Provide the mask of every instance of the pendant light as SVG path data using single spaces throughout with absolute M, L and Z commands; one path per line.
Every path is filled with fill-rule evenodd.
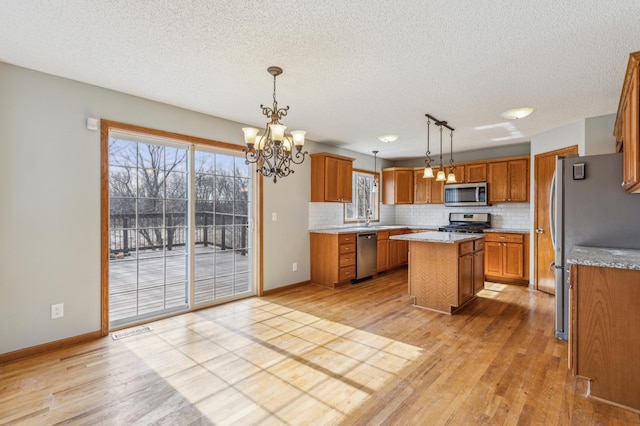
M 377 162 L 376 162 L 378 150 L 371 151 L 374 155 L 374 178 L 373 185 L 370 192 L 374 193 L 378 192 L 379 188 L 378 178 L 377 173 Z
M 447 177 L 446 183 L 457 183 L 457 180 L 454 172 L 455 168 L 453 159 L 452 154 L 452 145 L 453 131 L 451 131 L 450 136 L 451 140 L 450 145 L 450 166 L 449 173 Z
M 431 123 L 429 114 L 426 114 L 428 131 L 427 132 L 427 147 L 425 163 L 423 178 L 434 178 L 433 169 L 431 165 L 432 160 L 430 156 L 430 125 Z
M 440 136 L 440 164 L 438 172 L 437 171 L 436 181 L 444 181 L 446 180 L 446 176 L 443 165 L 442 158 L 442 135 L 443 127 L 442 129 L 443 122 L 437 122 L 435 123 L 439 126 Z
M 447 121 L 441 121 L 437 119 L 429 114 L 424 114 L 427 118 L 428 131 L 427 138 L 427 157 L 425 161 L 426 164 L 423 177 L 426 178 L 433 178 L 433 170 L 431 166 L 431 160 L 429 148 L 430 138 L 430 123 L 432 119 L 435 125 L 439 126 L 440 136 L 440 154 L 439 152 L 440 162 L 439 168 L 435 180 L 439 182 L 456 183 L 457 181 L 454 173 L 455 169 L 453 159 L 452 142 L 454 129 L 447 124 Z M 450 147 L 450 169 L 447 177 L 443 163 L 443 154 L 442 137 L 443 127 L 445 127 L 451 131 L 450 138 L 451 136 Z

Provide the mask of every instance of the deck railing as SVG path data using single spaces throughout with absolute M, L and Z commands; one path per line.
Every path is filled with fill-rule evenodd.
M 185 245 L 188 239 L 186 223 L 186 215 L 182 213 L 150 213 L 145 214 L 110 214 L 110 255 L 120 254 L 127 255 L 132 252 L 159 249 L 164 247 L 168 250 Z M 213 246 L 222 250 L 239 249 L 245 254 L 248 247 L 248 216 L 225 213 L 195 213 L 195 244 L 206 247 Z

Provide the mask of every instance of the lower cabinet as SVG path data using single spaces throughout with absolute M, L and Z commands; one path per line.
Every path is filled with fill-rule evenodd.
M 570 311 L 569 334 L 569 361 L 573 374 L 589 380 L 588 391 L 589 395 L 607 402 L 640 411 L 640 364 L 637 359 L 640 352 L 640 311 L 637 304 L 640 299 L 640 271 L 636 270 L 580 265 L 571 265 L 570 274 L 569 307 Z
M 389 236 L 389 231 L 377 231 L 377 272 L 381 272 L 385 271 L 389 269 L 389 247 L 390 243 Z
M 475 296 L 478 292 L 484 288 L 484 240 L 476 240 L 460 244 L 459 249 L 458 270 L 459 283 L 458 302 L 460 306 L 465 303 Z
M 311 233 L 310 237 L 311 243 L 311 260 L 310 264 L 311 270 L 311 282 L 317 284 L 334 288 L 340 285 L 347 284 L 356 277 L 356 237 L 354 233 L 340 234 Z
M 528 234 L 490 232 L 485 234 L 485 257 L 484 261 L 485 273 L 487 280 L 505 283 L 528 284 L 528 277 L 529 273 L 528 266 Z
M 388 269 L 395 268 L 407 264 L 408 260 L 408 241 L 389 240 L 389 264 Z M 395 229 L 389 232 L 389 236 L 400 235 L 410 232 L 410 230 L 404 228 L 402 229 Z
M 474 298 L 476 293 L 484 287 L 484 269 L 483 265 L 484 251 L 484 242 L 481 238 L 475 240 L 453 243 L 422 241 L 411 241 L 409 256 L 409 294 L 414 300 L 414 305 L 420 307 L 448 314 L 454 313 L 462 306 Z

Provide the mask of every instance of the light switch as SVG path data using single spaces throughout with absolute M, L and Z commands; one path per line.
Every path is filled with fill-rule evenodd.
M 272 212 L 272 221 L 277 221 L 277 212 Z

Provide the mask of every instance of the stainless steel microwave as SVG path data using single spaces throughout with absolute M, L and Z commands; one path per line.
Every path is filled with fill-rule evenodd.
M 481 183 L 455 184 L 444 185 L 444 206 L 484 206 L 488 205 L 487 190 L 487 185 L 486 181 Z

